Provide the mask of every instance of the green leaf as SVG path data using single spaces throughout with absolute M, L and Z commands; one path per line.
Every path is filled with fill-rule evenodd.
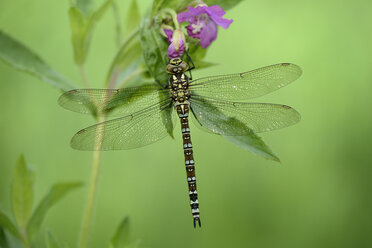
M 107 0 L 98 10 L 87 16 L 76 6 L 71 7 L 69 11 L 70 22 L 71 26 L 72 34 L 72 40 L 74 52 L 74 57 L 76 65 L 81 65 L 85 63 L 86 59 L 89 49 L 93 32 L 97 22 L 99 21 L 105 12 L 112 3 L 113 0 Z
M 163 9 L 166 8 L 171 8 L 171 9 L 175 8 L 178 4 L 179 0 L 154 0 L 153 3 L 152 7 L 151 16 L 154 16 L 158 11 Z
M 114 0 L 112 3 L 112 7 L 114 19 L 115 20 L 116 40 L 117 45 L 119 48 L 122 42 L 122 28 L 121 17 L 120 13 L 121 13 L 118 6 L 117 0 Z
M 213 5 L 217 5 L 221 7 L 222 9 L 226 11 L 234 7 L 239 4 L 242 0 L 228 0 L 230 1 L 222 0 L 206 0 L 204 1 L 208 6 Z
M 139 26 L 141 18 L 137 2 L 136 0 L 132 0 L 131 3 L 131 4 L 127 12 L 126 25 L 126 33 L 129 34 Z
M 4 228 L 6 230 L 10 233 L 15 237 L 19 239 L 20 240 L 22 240 L 22 236 L 19 231 L 17 227 L 15 225 L 5 213 L 0 210 L 0 227 Z
M 13 213 L 17 223 L 20 228 L 23 229 L 26 227 L 28 221 L 31 214 L 33 202 L 33 190 L 34 174 L 27 168 L 25 160 L 23 154 L 18 159 L 16 167 L 14 171 L 14 176 L 12 186 L 12 201 Z
M 87 14 L 89 13 L 93 5 L 94 0 L 76 0 L 76 5 L 82 13 Z
M 54 205 L 67 194 L 83 185 L 79 182 L 72 182 L 70 183 L 58 183 L 53 186 L 48 193 L 42 200 L 38 205 L 31 218 L 27 226 L 27 233 L 31 241 L 35 234 L 39 229 L 46 215 L 50 208 Z
M 143 54 L 144 60 L 151 75 L 158 82 L 165 87 L 168 83 L 168 75 L 166 72 L 166 67 L 169 61 L 168 56 L 168 43 L 166 39 L 161 35 L 159 30 L 160 28 L 157 24 L 150 23 L 149 19 L 145 19 L 141 24 L 140 31 L 140 38 Z M 162 111 L 162 120 L 166 128 L 169 135 L 173 138 L 173 125 L 172 121 L 171 111 Z
M 4 231 L 1 225 L 0 228 L 0 248 L 9 248 L 9 245 Z
M 165 69 L 169 61 L 168 56 L 168 47 L 169 45 L 167 41 L 160 33 L 160 27 L 153 23 L 151 23 L 149 19 L 144 19 L 141 24 L 140 31 L 140 40 L 142 48 L 144 60 L 152 77 L 159 81 L 159 82 L 165 86 L 168 84 L 168 75 Z
M 45 237 L 46 247 L 49 248 L 59 248 L 61 247 L 57 241 L 52 234 L 48 231 L 47 230 Z
M 138 39 L 138 30 L 134 30 L 127 38 L 123 43 L 117 53 L 111 65 L 106 78 L 106 87 L 111 88 L 115 88 L 123 82 L 134 71 L 133 67 L 138 65 L 139 61 L 141 60 L 142 50 L 141 45 Z
M 130 241 L 130 223 L 129 218 L 128 216 L 124 218 L 118 227 L 114 235 L 111 240 L 109 248 L 123 248 L 129 245 Z
M 195 7 L 196 3 L 195 0 L 181 0 L 175 9 L 176 9 L 177 14 L 178 13 L 182 12 L 187 11 L 187 7 Z
M 230 142 L 243 148 L 249 151 L 259 155 L 268 159 L 280 162 L 279 158 L 273 153 L 270 149 L 257 134 L 255 134 L 253 130 L 248 127 L 241 121 L 233 117 L 227 116 L 222 112 L 211 102 L 207 100 L 203 100 L 202 109 L 199 105 L 195 104 L 191 106 L 194 113 L 199 113 L 197 112 L 208 114 L 205 118 L 199 120 L 197 115 L 192 115 L 196 118 L 198 125 L 197 126 L 206 131 L 214 130 L 214 133 L 224 133 L 228 130 L 231 131 L 233 130 L 237 133 L 244 133 L 247 135 L 241 136 L 227 136 L 221 135 Z
M 23 71 L 32 75 L 50 84 L 55 87 L 65 90 L 76 88 L 73 83 L 68 80 L 58 73 L 47 64 L 36 54 L 23 44 L 2 31 L 0 29 L 0 58 L 5 62 L 11 66 L 19 70 Z
M 199 60 L 195 61 L 194 60 L 195 68 L 196 69 L 202 69 L 210 67 L 217 65 L 217 63 L 210 62 Z
M 234 144 L 253 153 L 274 161 L 280 162 L 280 160 L 271 150 L 257 134 L 253 133 L 252 134 L 245 136 L 223 136 L 225 139 Z
M 216 63 L 208 62 L 203 60 L 206 55 L 207 49 L 203 49 L 199 44 L 199 41 L 195 39 L 188 37 L 189 47 L 189 48 L 188 52 L 193 61 L 195 65 L 195 69 L 200 69 L 209 67 L 217 65 Z

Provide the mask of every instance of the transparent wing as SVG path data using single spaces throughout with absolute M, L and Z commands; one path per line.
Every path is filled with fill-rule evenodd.
M 283 87 L 299 78 L 302 73 L 300 67 L 294 64 L 286 63 L 279 64 L 268 66 L 247 72 L 217 76 L 207 77 L 194 80 L 190 83 L 191 94 L 217 99 L 228 100 L 244 100 L 261 96 L 269 93 Z
M 190 101 L 192 111 L 196 119 L 200 125 L 214 133 L 230 136 L 238 135 L 238 136 L 250 134 L 252 131 L 256 133 L 274 130 L 289 126 L 297 123 L 300 119 L 300 114 L 295 110 L 290 107 L 285 105 L 262 103 L 247 103 L 235 102 L 219 101 L 211 99 L 205 99 L 197 97 L 192 97 Z
M 60 97 L 58 101 L 61 106 L 69 110 L 80 113 L 97 115 L 99 113 L 111 116 L 121 116 L 139 111 L 145 107 L 155 104 L 169 96 L 169 90 L 165 89 L 161 89 L 156 85 L 145 85 L 143 86 L 119 89 L 77 89 L 66 92 Z
M 120 150 L 138 148 L 155 142 L 167 136 L 167 130 L 164 124 L 163 114 L 167 111 L 172 111 L 171 100 L 167 100 L 127 116 L 103 122 L 81 130 L 74 135 L 71 141 L 71 147 L 80 150 Z M 171 121 L 174 123 L 175 116 L 173 113 Z

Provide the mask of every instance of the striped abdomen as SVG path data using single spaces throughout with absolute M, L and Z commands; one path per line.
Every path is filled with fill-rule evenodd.
M 195 172 L 195 167 L 193 155 L 193 151 L 188 120 L 189 110 L 190 103 L 186 101 L 182 103 L 176 102 L 175 107 L 176 110 L 181 122 L 181 126 L 183 141 L 183 145 L 187 178 L 189 192 L 190 204 L 193 217 L 194 221 L 194 227 L 196 227 L 196 221 L 201 227 L 197 190 Z

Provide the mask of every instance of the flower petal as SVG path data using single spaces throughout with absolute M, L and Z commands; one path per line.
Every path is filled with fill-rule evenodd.
M 177 18 L 179 22 L 191 22 L 193 21 L 195 16 L 197 16 L 201 14 L 207 14 L 207 7 L 205 6 L 199 6 L 195 8 L 191 7 L 188 7 L 188 12 L 182 12 L 177 15 Z
M 200 34 L 200 44 L 203 49 L 207 48 L 210 44 L 212 42 L 216 39 L 217 35 L 217 26 L 214 22 L 210 21 L 211 22 L 206 23 L 205 27 L 203 27 L 203 29 Z
M 216 5 L 212 5 L 212 6 L 207 7 L 207 9 L 206 9 L 209 15 L 210 16 L 214 16 L 221 17 L 226 14 L 225 12 L 220 6 Z
M 223 18 L 221 17 L 226 14 L 225 13 L 225 12 L 220 6 L 216 5 L 212 5 L 214 6 L 209 6 L 207 9 L 208 14 L 213 21 L 218 25 L 225 29 L 227 29 L 233 21 L 231 18 L 231 20 Z
M 178 57 L 178 54 L 175 48 L 173 43 L 172 42 L 168 48 L 168 56 L 169 58 L 173 58 Z
M 225 29 L 227 29 L 233 21 L 232 19 L 228 20 L 230 19 L 226 19 L 221 17 L 213 17 L 212 15 L 211 19 L 218 25 Z
M 163 29 L 164 32 L 167 36 L 169 44 L 170 43 L 171 43 L 172 38 L 173 34 L 173 31 L 170 29 Z

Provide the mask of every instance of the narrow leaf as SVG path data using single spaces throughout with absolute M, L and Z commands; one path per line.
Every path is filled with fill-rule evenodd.
M 228 0 L 230 1 L 222 0 L 205 0 L 204 2 L 208 5 L 218 5 L 225 11 L 230 9 L 234 7 L 239 4 L 242 0 Z
M 163 9 L 168 8 L 176 10 L 177 14 L 178 13 L 182 11 L 187 11 L 186 8 L 186 7 L 190 6 L 194 6 L 196 5 L 196 1 L 194 0 L 154 0 L 153 2 L 151 14 L 152 18 L 158 12 Z
M 210 67 L 217 65 L 217 63 L 210 62 L 199 60 L 195 61 L 194 60 L 195 68 L 196 69 L 202 69 Z
M 27 231 L 30 241 L 34 237 L 35 233 L 39 230 L 42 223 L 49 209 L 65 196 L 65 195 L 78 188 L 83 184 L 75 181 L 71 183 L 58 183 L 53 186 L 48 193 L 42 200 L 38 205 L 36 209 L 33 213 L 29 222 L 27 226 Z
M 27 168 L 25 160 L 23 154 L 18 159 L 16 167 L 14 171 L 14 176 L 12 186 L 12 201 L 13 213 L 17 223 L 20 228 L 24 229 L 28 221 L 31 214 L 33 202 L 33 190 L 34 174 Z
M 22 240 L 22 237 L 18 229 L 8 216 L 3 212 L 0 209 L 0 227 L 4 228 L 6 230 L 10 233 L 15 237 L 19 239 L 20 240 Z
M 165 4 L 166 0 L 153 0 L 151 15 L 152 16 L 161 9 L 163 4 Z
M 197 127 L 201 128 L 204 131 L 208 131 L 209 133 L 212 129 L 214 133 L 221 134 L 225 133 L 229 133 L 229 131 L 235 131 L 232 133 L 244 133 L 244 136 L 227 136 L 221 135 L 230 142 L 243 148 L 249 151 L 269 159 L 280 162 L 279 158 L 275 156 L 275 155 L 259 136 L 257 136 L 251 128 L 247 127 L 245 123 L 241 121 L 234 117 L 230 117 L 221 111 L 214 105 L 209 100 L 204 100 L 202 106 L 199 104 L 190 105 L 194 114 L 192 116 L 196 117 L 197 123 Z M 195 113 L 204 113 L 204 119 L 197 118 L 201 115 L 195 115 Z
M 93 5 L 94 0 L 76 0 L 76 5 L 82 13 L 86 14 L 85 15 L 89 13 Z
M 207 49 L 203 49 L 199 44 L 199 41 L 195 39 L 192 38 L 188 38 L 189 45 L 189 49 L 188 52 L 195 66 L 195 69 L 200 69 L 209 67 L 217 65 L 215 64 L 217 63 L 208 62 L 203 60 L 206 55 Z
M 252 134 L 245 136 L 223 136 L 225 139 L 234 144 L 253 153 L 274 161 L 280 162 L 280 160 L 271 150 L 257 134 L 253 133 Z
M 195 0 L 181 0 L 178 4 L 176 8 L 175 8 L 177 13 L 178 13 L 182 12 L 187 11 L 187 7 L 195 7 L 196 3 L 197 4 Z
M 78 66 L 84 64 L 87 57 L 93 32 L 97 22 L 98 22 L 111 4 L 113 0 L 106 0 L 100 8 L 91 14 L 86 16 L 78 7 L 72 6 L 69 11 L 70 22 L 71 26 L 72 34 L 72 41 L 74 50 L 74 54 L 75 62 Z
M 130 242 L 129 238 L 130 232 L 130 223 L 129 218 L 128 216 L 124 218 L 118 227 L 114 235 L 111 240 L 110 245 L 110 247 L 115 248 L 123 248 L 127 246 Z
M 85 18 L 83 14 L 78 7 L 71 7 L 69 10 L 70 23 L 72 32 L 72 41 L 74 52 L 74 56 L 75 62 L 77 65 L 81 65 L 84 63 L 85 57 L 85 53 L 84 55 L 85 47 L 84 49 L 85 44 L 86 22 Z
M 117 1 L 118 0 L 114 0 L 112 3 L 112 8 L 115 22 L 116 38 L 116 43 L 119 48 L 122 42 L 122 28 L 121 17 L 119 7 Z
M 72 83 L 57 72 L 53 69 L 47 64 L 36 54 L 23 44 L 2 31 L 0 29 L 0 59 L 1 59 L 12 67 L 30 74 L 50 84 L 55 87 L 65 90 L 76 88 L 73 83 Z
M 61 247 L 57 241 L 52 234 L 48 231 L 47 230 L 45 238 L 46 246 L 48 248 L 59 248 Z
M 0 248 L 9 248 L 9 245 L 4 231 L 1 225 L 0 226 Z
M 113 88 L 117 87 L 130 73 L 135 70 L 130 65 L 138 64 L 142 54 L 141 44 L 139 42 L 138 37 L 138 30 L 134 30 L 126 39 L 121 46 L 116 55 L 111 65 L 106 78 L 106 87 Z
M 136 0 L 132 0 L 131 3 L 131 4 L 127 12 L 126 25 L 126 33 L 129 34 L 139 26 L 141 18 L 137 2 Z

